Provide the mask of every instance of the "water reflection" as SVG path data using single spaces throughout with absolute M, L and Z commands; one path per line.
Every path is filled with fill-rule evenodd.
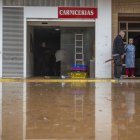
M 23 138 L 23 83 L 3 83 L 2 86 L 2 140 L 22 140 Z
M 121 140 L 139 140 L 140 123 L 139 119 L 140 115 L 140 106 L 139 101 L 140 97 L 139 92 L 140 88 L 138 83 L 112 83 L 66 83 L 62 85 L 61 83 L 5 83 L 1 83 L 0 86 L 0 132 L 2 140 L 26 140 L 33 139 L 31 140 L 39 139 L 37 140 L 44 139 L 49 140 L 53 139 L 58 140 Z
M 2 135 L 2 83 L 0 83 L 0 139 Z
M 83 120 L 83 115 L 84 111 L 83 113 L 84 109 L 83 111 L 84 103 L 84 94 L 86 94 L 84 89 L 82 89 L 86 87 L 86 83 L 71 83 L 71 87 L 73 88 L 74 87 L 75 88 L 73 92 L 71 93 L 74 94 L 74 109 L 75 107 L 74 111 L 75 109 L 74 116 L 75 120 Z
M 29 88 L 27 94 L 27 113 L 26 138 L 31 139 L 65 139 L 94 139 L 94 109 L 93 111 L 94 104 L 91 100 L 90 102 L 89 99 L 94 92 L 94 90 L 90 90 L 90 86 L 85 83 L 65 83 L 65 86 L 62 87 L 61 83 L 57 83 L 53 84 L 53 88 L 49 83 L 47 84 L 42 84 L 39 89 L 38 89 L 36 85 L 36 90 Z
M 27 94 L 26 96 L 27 92 L 27 84 L 25 83 L 23 83 L 23 140 L 26 140 L 26 98 Z
M 124 92 L 125 100 L 126 104 L 127 114 L 128 120 L 130 123 L 134 121 L 135 109 L 135 96 L 134 85 L 132 84 L 127 83 L 126 86 L 126 90 Z
M 121 139 L 126 140 L 138 140 L 140 137 L 138 133 L 137 132 L 137 126 L 139 123 L 139 121 L 135 122 L 136 120 L 135 113 L 136 115 L 136 102 L 135 98 L 137 90 L 136 88 L 138 85 L 133 83 L 129 83 L 125 82 L 127 83 L 123 83 L 123 85 L 119 87 L 119 95 L 117 92 L 114 96 L 114 106 L 113 110 L 114 110 L 113 114 L 114 120 L 113 118 L 114 124 L 114 129 L 113 138 L 115 138 L 121 140 Z M 139 127 L 138 129 L 140 130 Z
M 95 86 L 96 84 L 95 97 L 95 137 L 96 135 L 95 140 L 111 140 L 111 134 L 112 128 L 111 130 L 112 122 L 112 109 L 111 104 L 112 104 L 111 87 L 111 83 L 96 83 Z

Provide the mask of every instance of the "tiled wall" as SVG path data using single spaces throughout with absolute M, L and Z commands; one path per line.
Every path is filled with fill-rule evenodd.
M 112 24 L 113 22 L 112 27 L 112 37 L 114 38 L 118 32 L 118 14 L 121 13 L 140 13 L 140 1 L 138 0 L 112 0 Z

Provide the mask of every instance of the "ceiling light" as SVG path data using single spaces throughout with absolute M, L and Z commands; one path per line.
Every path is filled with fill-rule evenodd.
M 42 22 L 42 24 L 49 24 L 46 22 Z
M 59 28 L 57 28 L 54 30 L 58 31 L 61 29 Z

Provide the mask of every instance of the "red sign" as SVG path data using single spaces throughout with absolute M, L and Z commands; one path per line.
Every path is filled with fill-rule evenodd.
M 74 7 L 58 7 L 58 18 L 97 18 L 97 8 L 88 8 Z

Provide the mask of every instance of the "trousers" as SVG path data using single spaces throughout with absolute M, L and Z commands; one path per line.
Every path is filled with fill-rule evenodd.
M 113 56 L 114 62 L 114 78 L 120 78 L 122 74 L 122 63 L 120 55 L 116 55 L 118 56 Z
M 129 76 L 134 76 L 134 68 L 126 68 L 125 71 L 126 75 Z

